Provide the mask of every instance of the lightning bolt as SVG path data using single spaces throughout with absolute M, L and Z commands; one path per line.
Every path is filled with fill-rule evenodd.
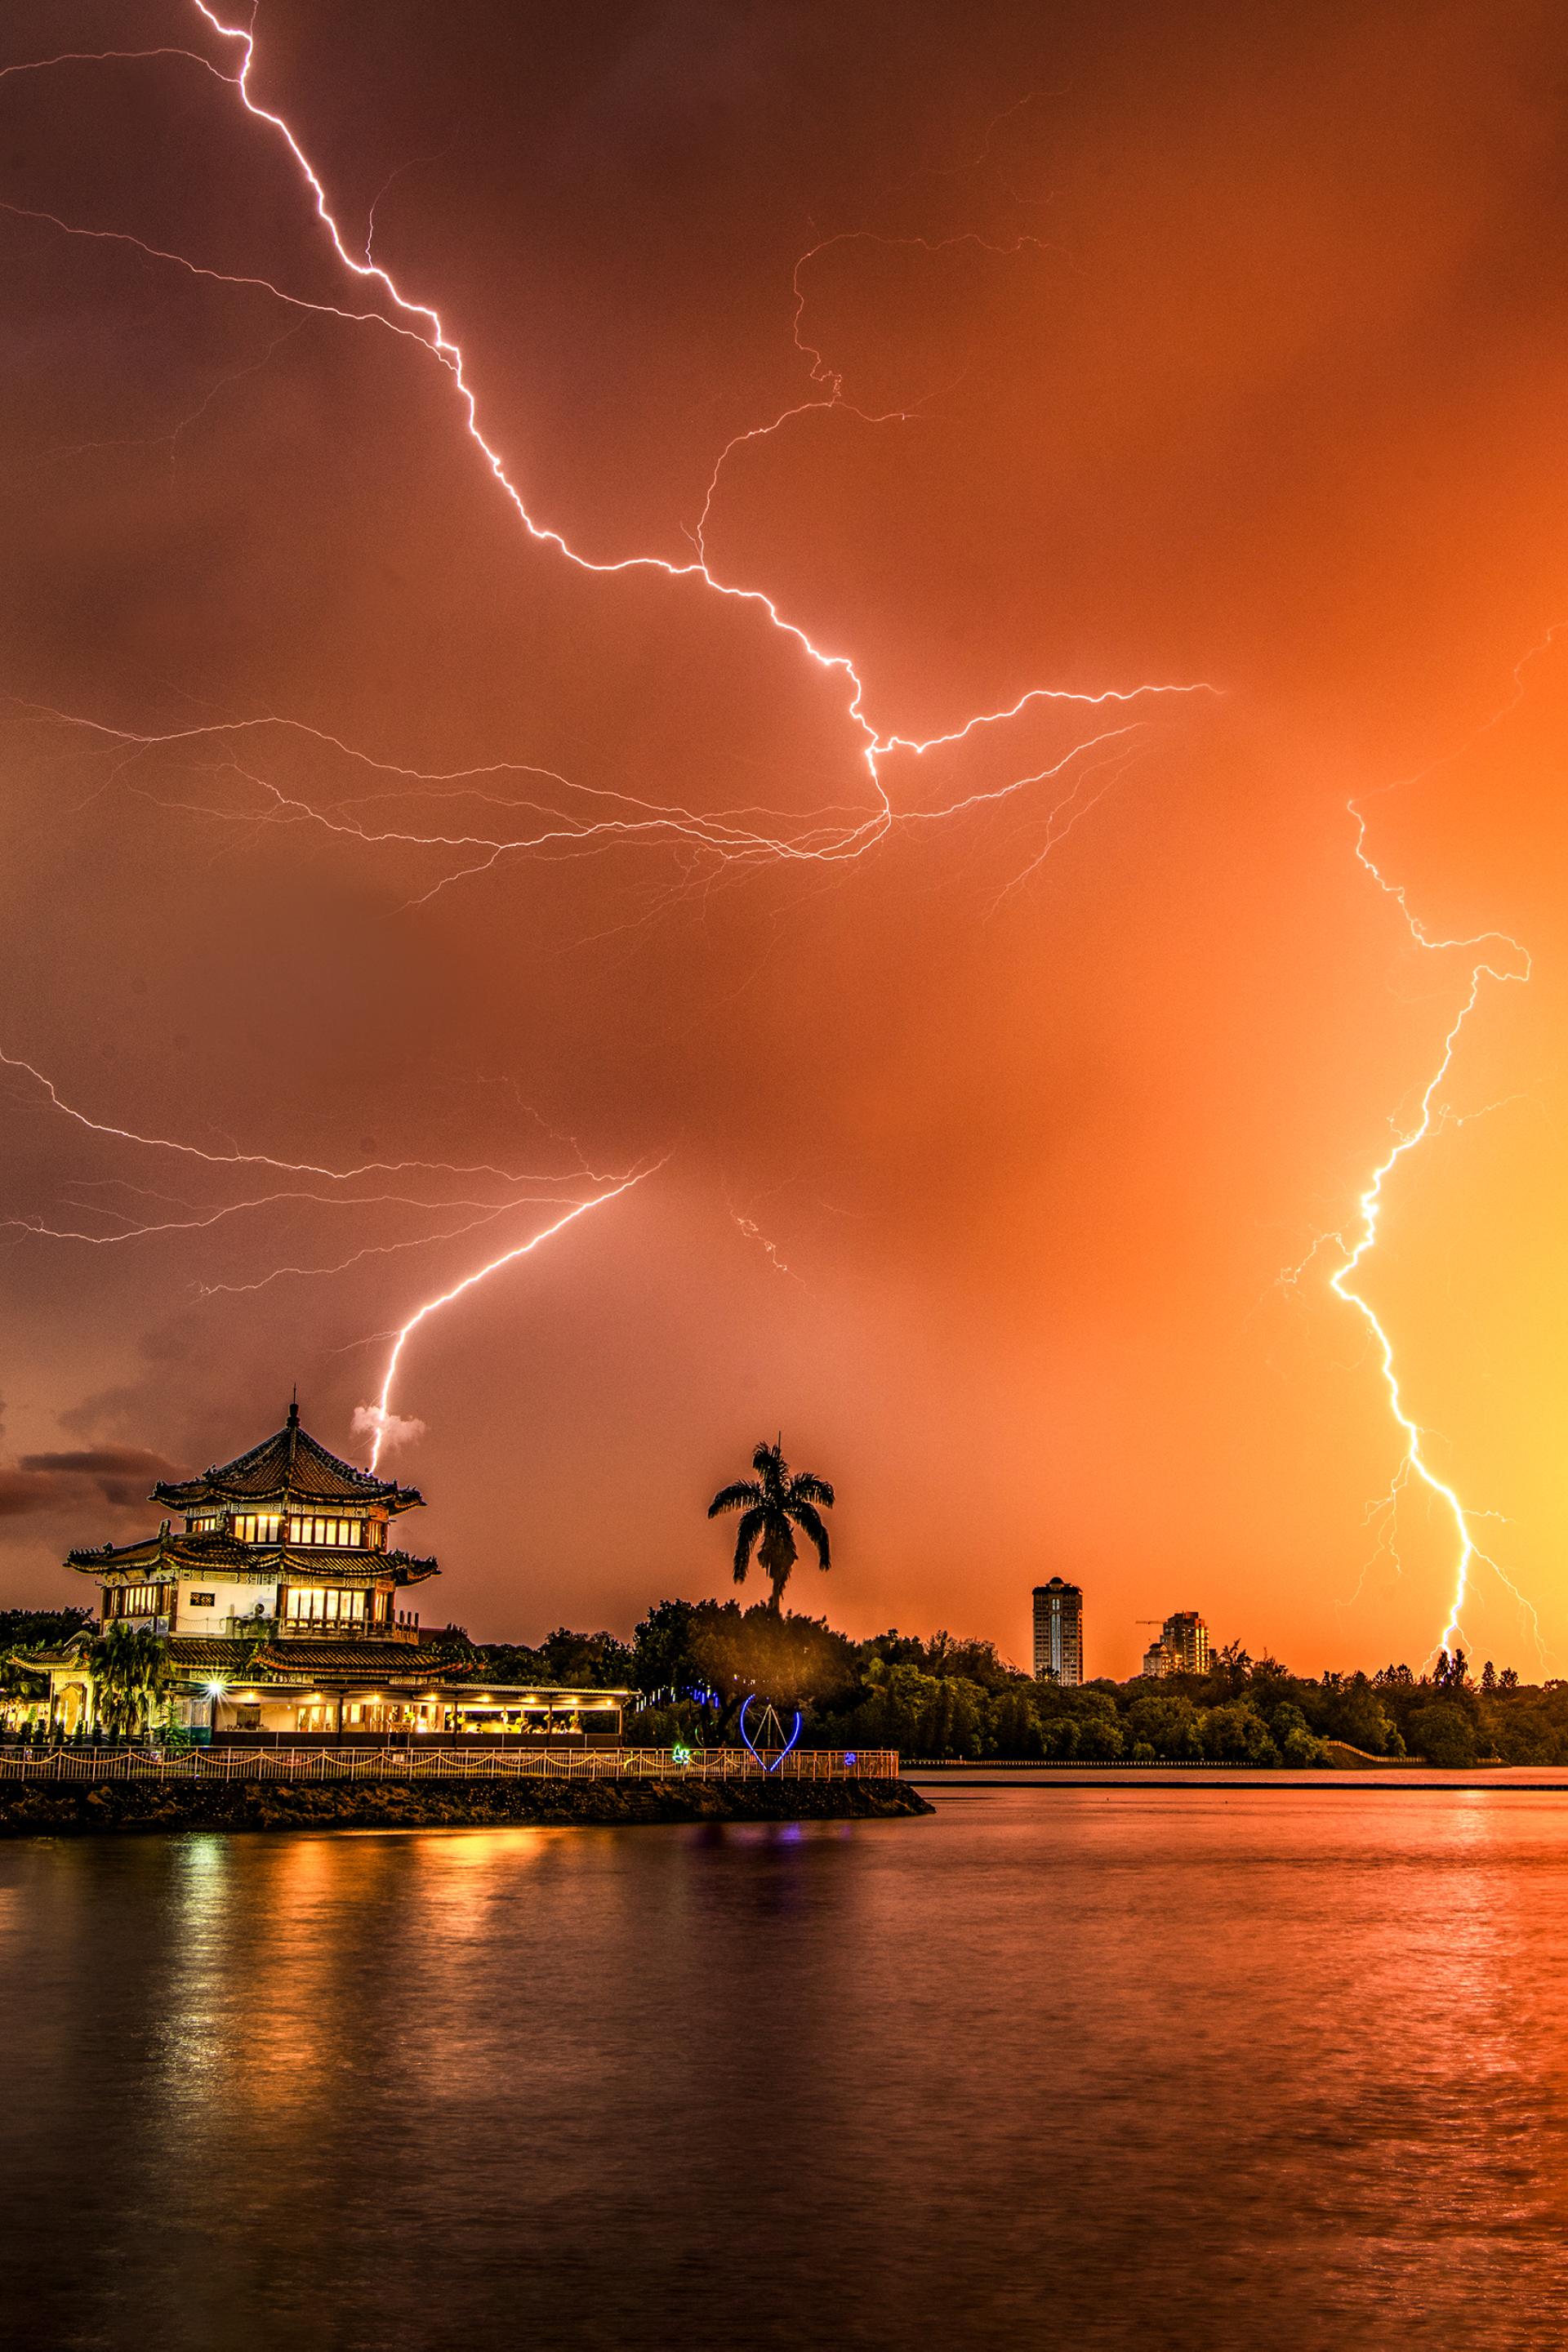
M 796 646 L 816 669 L 840 679 L 871 798 L 870 812 L 848 825 L 808 825 L 792 836 L 661 807 L 536 827 L 521 838 L 432 836 L 335 818 L 253 776 L 248 780 L 272 797 L 275 821 L 313 823 L 368 842 L 478 853 L 479 872 L 511 851 L 643 836 L 679 839 L 728 862 L 806 858 L 821 863 L 863 855 L 898 822 L 881 764 L 899 752 L 921 760 L 1014 719 L 1035 705 L 1063 705 L 1100 711 L 1147 697 L 1215 692 L 1206 682 L 1083 693 L 1040 686 L 924 740 L 879 728 L 866 713 L 866 684 L 848 655 L 821 646 L 763 590 L 720 576 L 707 556 L 705 535 L 721 470 L 740 443 L 779 429 L 800 407 L 730 443 L 716 460 L 689 562 L 638 553 L 608 560 L 588 557 L 535 516 L 480 425 L 478 394 L 468 378 L 463 352 L 433 306 L 411 299 L 374 256 L 371 235 L 357 254 L 345 240 L 322 181 L 284 116 L 260 104 L 250 89 L 257 47 L 252 28 L 227 23 L 206 0 L 192 0 L 197 14 L 231 52 L 238 70 L 226 74 L 197 52 L 168 48 L 35 60 L 22 69 L 180 57 L 236 89 L 245 110 L 287 149 L 342 272 L 370 295 L 373 307 L 349 309 L 291 292 L 263 277 L 219 271 L 123 231 L 81 226 L 53 213 L 7 205 L 13 216 L 48 225 L 64 235 L 123 245 L 195 276 L 263 293 L 297 310 L 355 324 L 376 325 L 423 347 L 451 379 L 465 429 L 528 538 L 583 572 L 601 575 L 655 574 L 673 583 L 695 583 L 714 595 L 752 609 Z M 426 1319 L 596 1207 L 620 1196 L 653 1171 L 645 1168 L 577 1204 L 531 1238 L 496 1257 L 418 1308 L 395 1336 L 374 1422 L 373 1463 L 380 1457 L 392 1385 L 408 1338 Z M 35 1078 L 58 1110 L 100 1133 L 181 1153 L 216 1166 L 258 1166 L 337 1181 L 400 1171 L 379 1163 L 351 1171 L 286 1162 L 260 1153 L 212 1153 L 184 1142 L 97 1122 L 64 1101 L 47 1077 L 28 1064 L 3 1055 L 0 1060 Z M 1122 724 L 1101 730 L 1035 774 L 931 808 L 906 812 L 902 821 L 930 823 L 1007 796 L 1064 771 L 1080 753 L 1134 731 Z M 795 266 L 795 341 L 826 394 L 804 407 L 844 406 L 841 380 L 800 334 L 805 299 L 800 274 L 820 246 Z M 444 1169 L 445 1175 L 488 1174 L 520 1182 L 505 1171 Z M 127 758 L 158 739 L 123 739 Z M 1051 845 L 1073 795 L 1052 814 Z M 943 242 L 985 244 L 979 237 Z
M 958 727 L 924 740 L 879 730 L 865 712 L 866 685 L 848 655 L 823 648 L 763 590 L 720 577 L 701 551 L 689 562 L 674 562 L 658 555 L 636 554 L 606 560 L 589 557 L 571 546 L 562 532 L 536 518 L 479 423 L 478 393 L 467 376 L 463 352 L 435 308 L 406 297 L 385 267 L 351 249 L 331 206 L 324 184 L 284 117 L 259 104 L 249 89 L 257 48 L 252 30 L 226 23 L 205 0 L 192 0 L 197 13 L 221 39 L 237 46 L 238 71 L 225 75 L 195 52 L 175 50 L 236 89 L 247 112 L 281 141 L 301 176 L 317 219 L 327 235 L 339 265 L 361 285 L 379 290 L 388 308 L 351 310 L 288 292 L 268 278 L 216 270 L 123 231 L 82 227 L 51 213 L 14 205 L 4 207 L 17 217 L 43 222 L 68 235 L 129 245 L 153 258 L 216 281 L 262 291 L 294 307 L 356 324 L 377 324 L 423 346 L 447 373 L 457 394 L 466 431 L 527 535 L 581 571 L 598 575 L 648 572 L 673 582 L 693 581 L 721 598 L 753 607 L 823 671 L 839 676 L 848 689 L 847 713 L 859 739 L 861 760 L 874 794 L 874 812 L 846 846 L 856 855 L 879 837 L 895 817 L 879 764 L 896 751 L 919 756 L 964 741 L 975 730 L 998 725 L 1039 702 L 1097 708 L 1148 696 L 1216 692 L 1205 680 L 1178 685 L 1152 684 L 1095 694 L 1045 688 L 1029 688 L 1005 709 L 975 714 Z M 800 268 L 826 246 L 868 236 L 851 231 L 816 247 L 795 266 L 795 344 L 811 363 L 814 379 L 831 383 L 828 397 L 805 406 L 834 405 L 840 401 L 840 381 L 800 335 Z M 873 238 L 874 242 L 918 245 L 930 251 L 968 243 L 1003 253 L 1040 242 L 1025 237 L 1007 248 L 968 236 L 943 240 Z M 33 61 L 27 69 L 89 61 L 79 52 L 61 58 Z M 730 450 L 752 435 L 742 435 L 721 451 L 713 478 Z M 756 845 L 780 855 L 776 841 Z M 163 53 L 108 53 L 105 58 Z M 757 431 L 775 431 L 784 417 Z
M 1467 994 L 1444 1039 L 1441 1055 L 1421 1097 L 1417 1118 L 1396 1139 L 1359 1197 L 1359 1232 L 1342 1265 L 1330 1277 L 1329 1288 L 1361 1315 L 1374 1339 L 1391 1412 L 1404 1437 L 1403 1467 L 1436 1497 L 1451 1522 L 1457 1547 L 1453 1596 L 1438 1647 L 1458 1645 L 1471 1567 L 1479 1559 L 1502 1575 L 1496 1563 L 1479 1549 L 1468 1511 L 1456 1489 L 1433 1468 L 1426 1453 L 1427 1433 L 1405 1407 L 1390 1333 L 1354 1279 L 1377 1244 L 1385 1185 L 1403 1159 L 1419 1148 L 1434 1130 L 1434 1102 L 1448 1075 L 1461 1034 L 1479 999 L 1484 982 L 1528 981 L 1531 961 L 1517 941 L 1505 941 L 1522 961 L 1522 970 L 1482 958 L 1472 966 Z M 1412 920 L 1412 934 L 1422 947 L 1481 945 L 1479 941 L 1436 942 L 1425 937 Z M 1358 840 L 1356 856 L 1386 890 L 1389 887 Z
M 1337 1298 L 1356 1311 L 1373 1338 L 1391 1413 L 1401 1434 L 1403 1453 L 1386 1506 L 1394 1511 L 1401 1488 L 1413 1480 L 1424 1486 L 1450 1525 L 1455 1547 L 1454 1582 L 1447 1618 L 1434 1651 L 1447 1651 L 1463 1643 L 1462 1613 L 1469 1593 L 1472 1570 L 1479 1564 L 1492 1570 L 1532 1622 L 1538 1649 L 1542 1640 L 1536 1612 L 1498 1563 L 1476 1540 L 1475 1523 L 1493 1515 L 1466 1505 L 1455 1486 L 1438 1474 L 1429 1456 L 1430 1433 L 1408 1409 L 1397 1369 L 1393 1337 L 1357 1282 L 1362 1269 L 1377 1246 L 1387 1186 L 1399 1165 L 1442 1129 L 1448 1116 L 1438 1105 L 1461 1039 L 1487 985 L 1527 984 L 1532 964 L 1528 950 L 1510 934 L 1491 932 L 1453 939 L 1435 937 L 1412 909 L 1405 887 L 1385 876 L 1368 849 L 1366 815 L 1354 801 L 1348 809 L 1355 826 L 1355 856 L 1362 868 L 1398 908 L 1413 945 L 1423 953 L 1462 953 L 1469 958 L 1468 984 L 1420 1098 L 1415 1117 L 1396 1136 L 1358 1198 L 1354 1241 L 1334 1234 L 1343 1260 L 1328 1283 Z M 1514 695 L 1436 766 L 1448 766 L 1504 719 L 1523 698 L 1525 668 L 1550 647 L 1563 625 L 1558 624 L 1514 666 Z
M 93 1213 L 117 1228 L 109 1232 L 15 1216 L 2 1221 L 8 1230 L 100 1248 L 175 1234 L 205 1233 L 231 1219 L 299 1203 L 353 1209 L 401 1207 L 430 1215 L 477 1210 L 466 1222 L 400 1241 L 367 1244 L 330 1266 L 279 1266 L 257 1281 L 203 1285 L 201 1296 L 255 1291 L 286 1276 L 341 1274 L 367 1259 L 455 1240 L 531 1206 L 558 1211 L 546 1226 L 499 1255 L 421 1307 L 395 1334 L 378 1404 L 362 1410 L 358 1424 L 374 1432 L 373 1468 L 387 1434 L 390 1388 L 406 1341 L 426 1318 L 592 1212 L 626 1193 L 665 1162 L 639 1168 L 615 1181 L 588 1167 L 580 1150 L 573 1176 L 555 1176 L 482 1163 L 368 1160 L 344 1167 L 289 1160 L 237 1147 L 217 1151 L 177 1137 L 150 1133 L 94 1117 L 64 1096 L 37 1066 L 0 1049 L 0 1066 L 34 1081 L 53 1110 L 92 1135 L 180 1157 L 217 1171 L 267 1171 L 289 1176 L 325 1179 L 332 1187 L 350 1188 L 368 1179 L 399 1175 L 463 1180 L 479 1176 L 512 1188 L 500 1202 L 449 1192 L 437 1201 L 402 1192 L 328 1191 L 293 1184 L 204 1210 L 153 1194 L 152 1198 L 187 1213 L 135 1221 L 126 1212 L 98 1206 Z M 559 1188 L 585 1179 L 601 1188 L 563 1209 Z M 536 1190 L 541 1184 L 557 1188 L 555 1198 Z
M 468 1275 L 449 1289 L 424 1303 L 395 1334 L 379 1396 L 365 1416 L 374 1424 L 370 1468 L 376 1469 L 390 1418 L 390 1396 L 405 1348 L 414 1332 L 433 1315 L 507 1266 L 526 1256 L 585 1215 L 628 1192 L 665 1163 L 661 1160 L 653 1167 L 634 1171 L 624 1181 L 570 1209 L 548 1227 Z

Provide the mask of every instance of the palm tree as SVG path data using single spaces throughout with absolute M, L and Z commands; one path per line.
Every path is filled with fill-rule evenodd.
M 157 1700 L 168 1677 L 167 1643 L 147 1629 L 119 1623 L 111 1625 L 92 1646 L 87 1661 L 93 1681 L 98 1725 L 111 1733 L 134 1734 L 150 1727 Z
M 809 1472 L 792 1475 L 782 1454 L 782 1435 L 776 1444 L 759 1443 L 752 1458 L 756 1478 L 736 1482 L 720 1490 L 708 1507 L 709 1518 L 734 1509 L 742 1512 L 734 1556 L 734 1581 L 745 1582 L 753 1548 L 772 1586 L 770 1606 L 776 1614 L 797 1554 L 793 1528 L 799 1528 L 815 1546 L 824 1572 L 830 1567 L 829 1534 L 816 1507 L 832 1507 L 836 1497 L 831 1484 Z

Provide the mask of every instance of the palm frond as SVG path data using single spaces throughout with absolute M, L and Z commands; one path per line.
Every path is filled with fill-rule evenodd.
M 743 1583 L 747 1576 L 752 1546 L 766 1526 L 769 1516 L 766 1507 L 759 1503 L 745 1513 L 739 1524 L 734 1558 L 734 1581 Z
M 739 1481 L 722 1488 L 715 1496 L 708 1507 L 708 1517 L 711 1518 L 723 1512 L 760 1505 L 763 1499 L 761 1486 L 755 1481 Z
M 830 1566 L 829 1530 L 813 1504 L 809 1501 L 795 1498 L 801 1482 L 797 1481 L 788 1507 L 790 1515 L 814 1545 L 818 1554 L 821 1569 L 826 1571 Z
M 821 1505 L 831 1509 L 835 1503 L 835 1493 L 831 1483 L 812 1473 L 803 1473 L 796 1475 L 790 1481 L 790 1493 L 792 1500 Z
M 770 1497 L 781 1495 L 786 1483 L 787 1466 L 783 1456 L 781 1441 L 773 1443 L 760 1442 L 753 1453 L 752 1466 L 761 1478 L 763 1486 Z

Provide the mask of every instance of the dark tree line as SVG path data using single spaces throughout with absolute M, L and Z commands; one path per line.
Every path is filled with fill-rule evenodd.
M 1329 1740 L 1379 1759 L 1419 1758 L 1439 1765 L 1568 1763 L 1568 1683 L 1527 1684 L 1488 1661 L 1478 1678 L 1462 1652 L 1440 1656 L 1435 1666 L 1300 1676 L 1268 1655 L 1254 1659 L 1237 1643 L 1217 1654 L 1207 1674 L 1064 1686 L 1024 1675 L 984 1641 L 888 1633 L 856 1643 L 821 1620 L 756 1606 L 675 1600 L 658 1603 L 637 1627 L 632 1642 L 560 1629 L 535 1649 L 489 1647 L 481 1652 L 499 1678 L 633 1688 L 640 1703 L 627 1717 L 626 1738 L 647 1745 L 731 1743 L 742 1703 L 752 1690 L 801 1714 L 805 1745 L 895 1747 L 907 1756 L 1040 1759 L 1213 1761 L 1300 1767 L 1322 1762 Z

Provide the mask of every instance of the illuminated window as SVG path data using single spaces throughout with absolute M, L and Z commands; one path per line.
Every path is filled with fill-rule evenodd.
M 167 1604 L 166 1597 L 172 1589 L 168 1586 L 149 1583 L 120 1588 L 106 1593 L 106 1613 L 121 1619 L 162 1614 Z
M 282 1514 L 238 1514 L 233 1521 L 233 1534 L 241 1542 L 260 1545 L 275 1545 L 281 1540 Z
M 350 1589 L 290 1587 L 288 1591 L 285 1610 L 286 1622 L 362 1622 L 365 1619 L 367 1596 L 363 1590 Z
M 371 1731 L 416 1727 L 418 1713 L 413 1705 L 373 1697 L 364 1700 L 349 1702 L 344 1706 L 344 1726 Z
M 219 1524 L 215 1515 L 204 1515 L 187 1518 L 187 1533 L 201 1534 L 214 1532 Z
M 289 1540 L 291 1545 L 360 1548 L 363 1542 L 363 1521 L 351 1518 L 292 1516 L 289 1522 Z

